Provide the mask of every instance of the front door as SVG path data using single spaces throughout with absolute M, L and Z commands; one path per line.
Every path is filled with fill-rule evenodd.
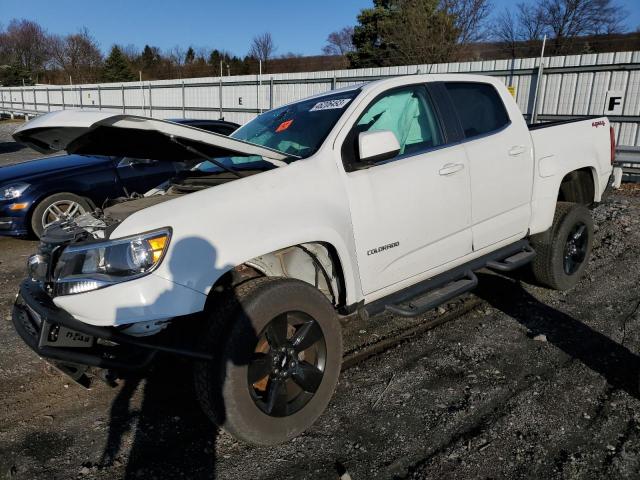
M 428 271 L 471 253 L 472 246 L 469 167 L 463 145 L 447 146 L 443 132 L 426 89 L 422 84 L 393 90 L 373 100 L 354 126 L 355 133 L 347 138 L 347 142 L 357 141 L 357 134 L 366 131 L 385 130 L 394 132 L 402 149 L 395 158 L 359 169 L 356 156 L 346 176 L 359 267 L 364 294 L 368 294 Z

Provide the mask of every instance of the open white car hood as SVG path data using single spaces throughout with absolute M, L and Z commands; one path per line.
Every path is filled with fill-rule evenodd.
M 49 153 L 63 150 L 71 154 L 117 156 L 172 161 L 183 161 L 203 158 L 188 148 L 190 147 L 209 157 L 240 156 L 255 155 L 278 161 L 286 160 L 287 155 L 271 149 L 196 128 L 167 121 L 131 115 L 100 112 L 69 110 L 60 110 L 37 117 L 15 131 L 12 137 L 17 141 L 43 153 Z

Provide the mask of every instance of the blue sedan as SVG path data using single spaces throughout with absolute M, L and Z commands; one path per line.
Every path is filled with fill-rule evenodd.
M 0 236 L 25 236 L 33 234 L 39 237 L 46 226 L 63 217 L 75 217 L 101 206 L 106 200 L 138 193 L 144 193 L 174 176 L 179 168 L 179 164 L 154 160 L 116 157 L 65 155 L 29 161 L 0 168 Z M 230 122 L 209 120 L 175 120 L 176 122 L 229 136 L 239 125 Z

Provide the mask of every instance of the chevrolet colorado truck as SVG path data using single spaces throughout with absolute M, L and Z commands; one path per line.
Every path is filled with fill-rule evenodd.
M 475 287 L 479 268 L 509 271 L 530 263 L 537 281 L 553 289 L 571 289 L 584 273 L 594 238 L 589 207 L 601 200 L 611 174 L 614 146 L 609 121 L 604 117 L 529 126 L 503 83 L 490 77 L 457 74 L 402 76 L 337 90 L 279 107 L 255 118 L 228 137 L 157 119 L 101 112 L 57 111 L 34 119 L 15 132 L 14 139 L 44 152 L 64 150 L 71 154 L 124 156 L 189 162 L 193 168 L 143 197 L 116 202 L 108 208 L 54 223 L 43 232 L 38 252 L 28 259 L 29 277 L 21 285 L 13 313 L 14 327 L 30 348 L 84 385 L 104 372 L 107 380 L 126 369 L 146 368 L 157 354 L 170 353 L 193 359 L 195 385 L 200 404 L 212 421 L 243 441 L 266 445 L 286 441 L 309 427 L 327 407 L 338 380 L 342 360 L 341 317 L 356 313 L 366 316 L 385 311 L 402 316 L 417 316 Z

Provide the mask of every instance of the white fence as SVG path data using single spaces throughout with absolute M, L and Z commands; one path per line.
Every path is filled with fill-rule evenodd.
M 514 95 L 525 117 L 531 118 L 534 94 L 539 78 L 539 58 L 523 58 L 510 60 L 498 60 L 358 69 L 256 76 L 212 77 L 186 79 L 66 86 L 0 87 L 0 113 L 34 115 L 54 110 L 74 108 L 95 109 L 151 116 L 158 118 L 223 118 L 243 124 L 260 112 L 311 95 L 346 86 L 391 76 L 421 73 L 474 73 L 495 76 L 514 89 Z M 608 115 L 616 130 L 618 145 L 640 145 L 640 51 L 548 57 L 544 59 L 537 104 L 537 119 L 541 121 L 556 120 L 603 114 L 608 93 L 620 97 L 618 111 Z

